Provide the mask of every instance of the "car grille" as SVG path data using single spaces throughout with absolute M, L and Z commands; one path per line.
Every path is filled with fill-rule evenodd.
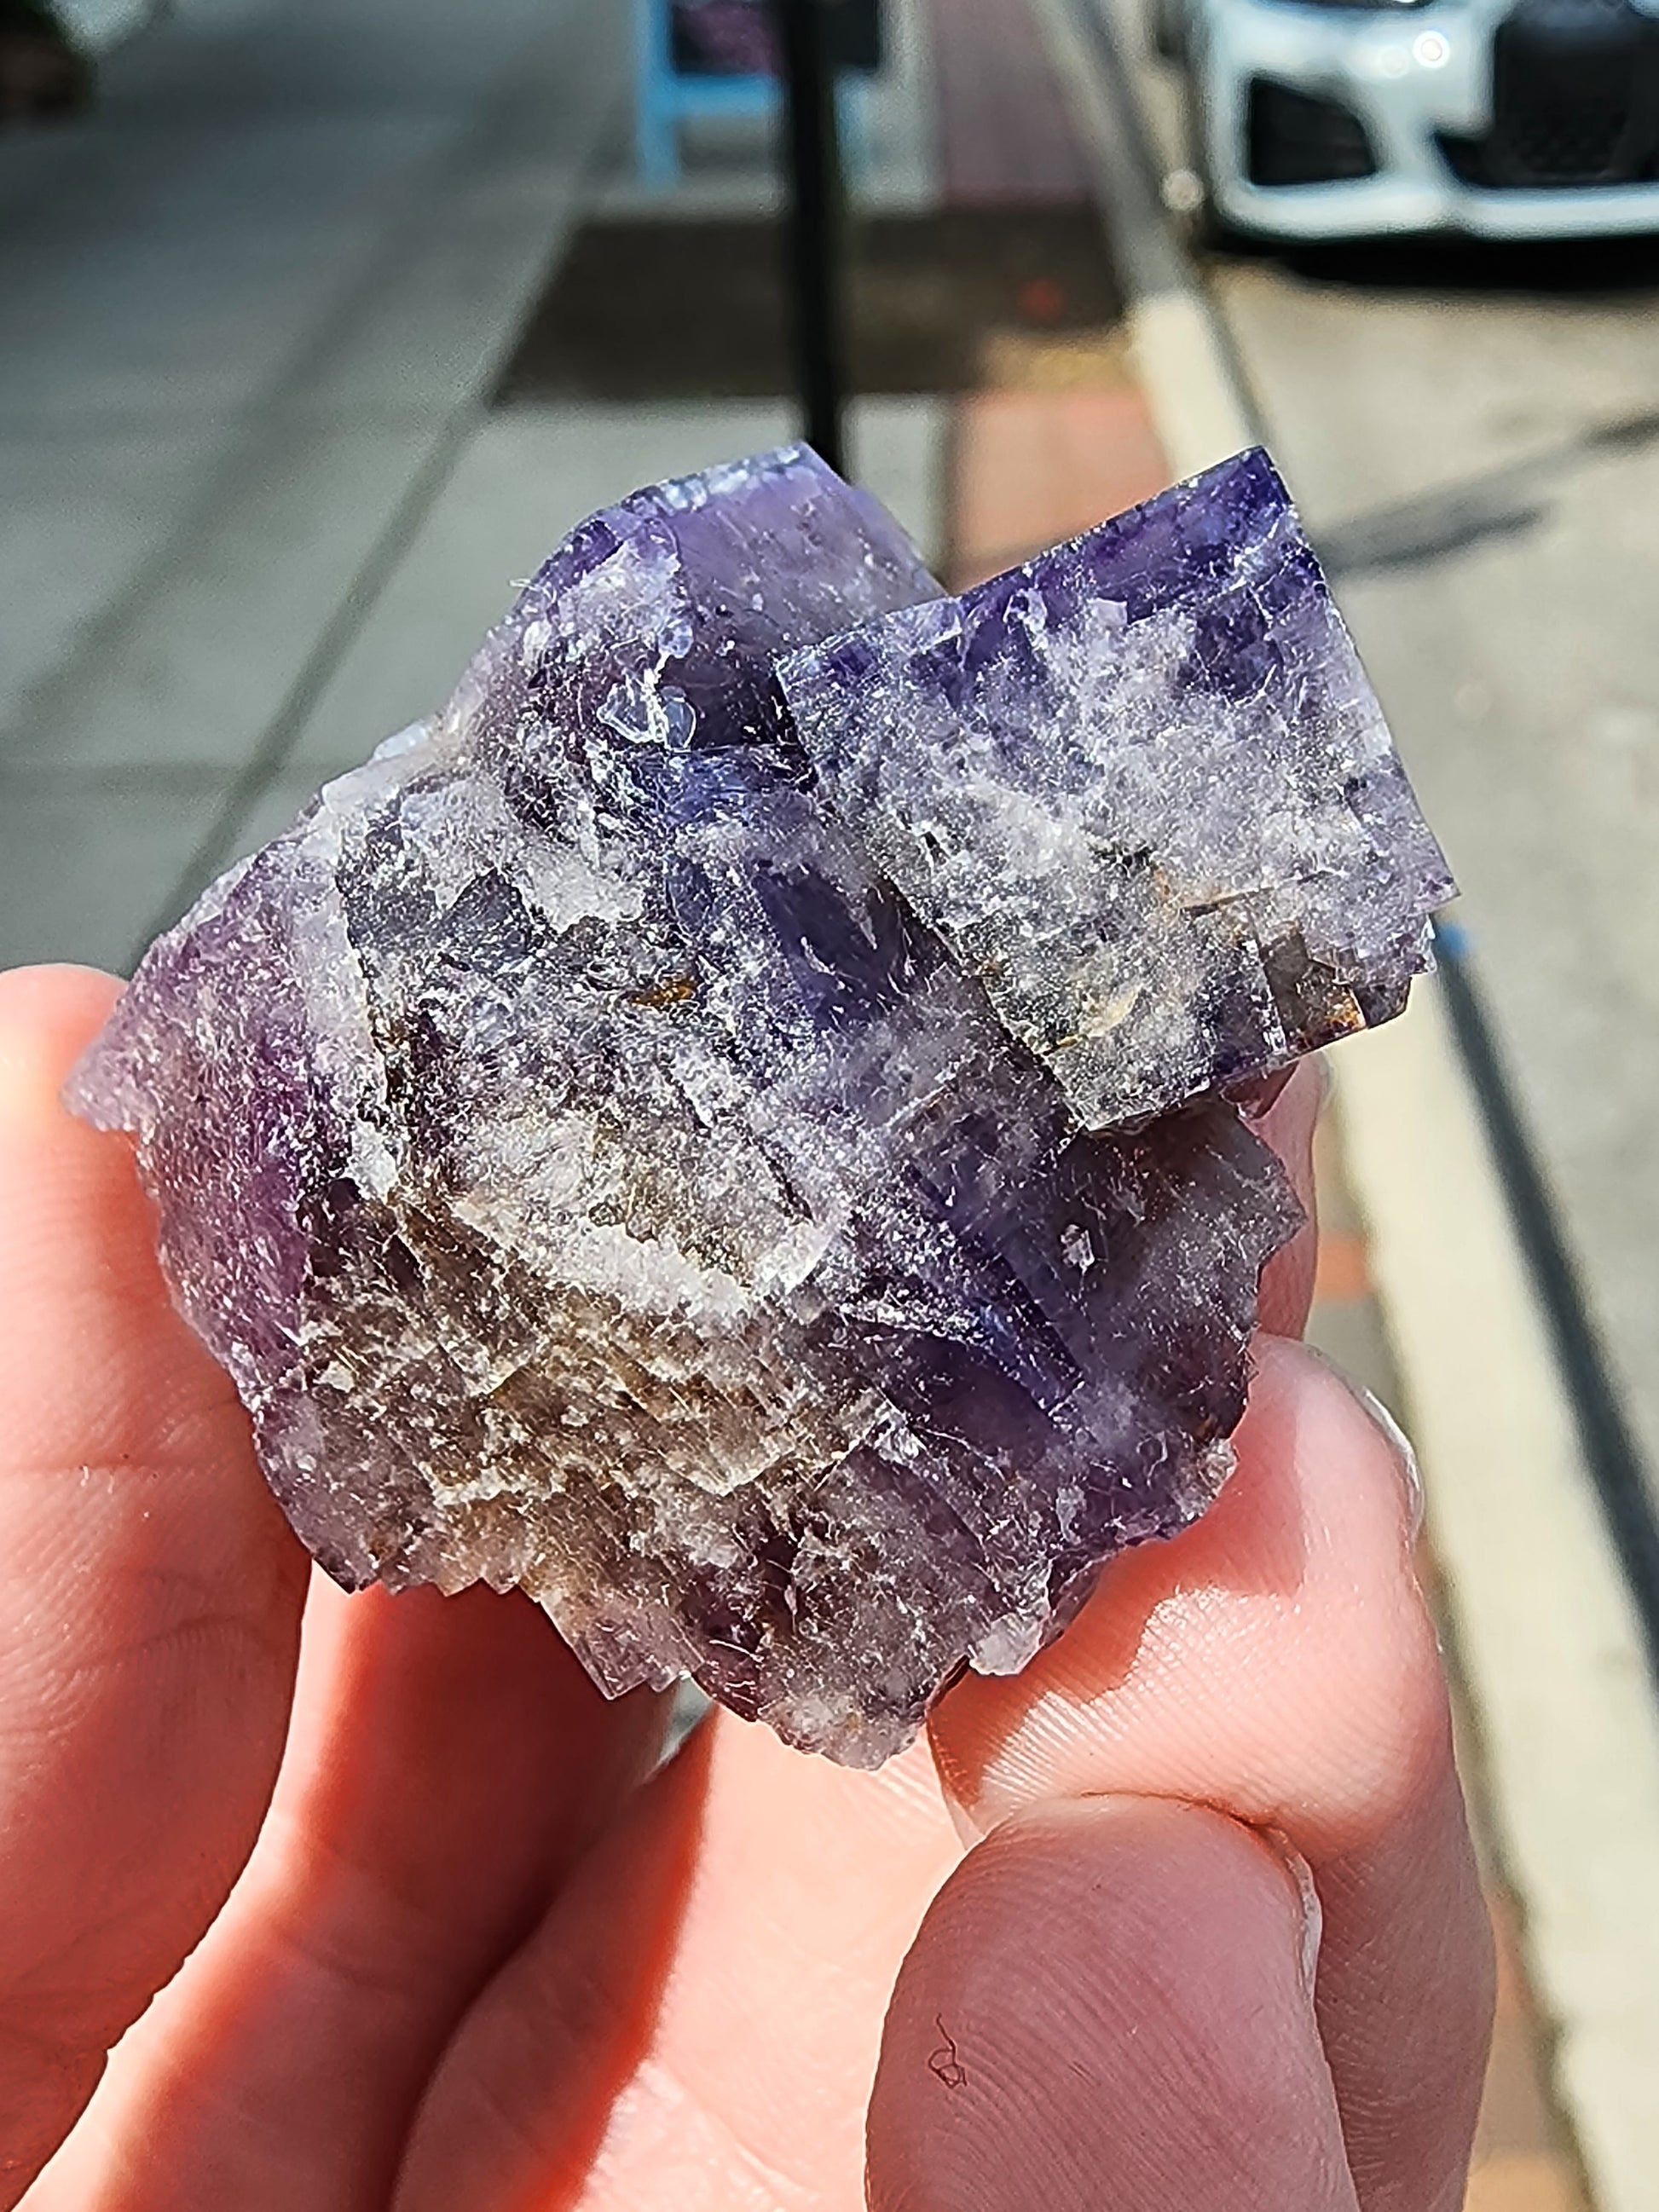
M 1344 105 L 1330 98 L 1311 94 L 1259 76 L 1250 82 L 1247 114 L 1247 172 L 1251 184 L 1268 187 L 1297 186 L 1361 179 L 1376 173 L 1376 161 L 1360 118 Z
M 1440 134 L 1439 147 L 1455 173 L 1466 183 L 1490 189 L 1583 188 L 1638 183 L 1659 179 L 1659 23 L 1622 0 L 1524 0 L 1498 27 L 1492 46 L 1493 119 L 1488 134 L 1478 139 Z

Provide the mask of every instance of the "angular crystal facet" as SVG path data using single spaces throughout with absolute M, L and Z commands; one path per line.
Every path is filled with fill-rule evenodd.
M 449 708 L 323 791 L 294 829 L 225 878 L 151 951 L 70 1090 L 89 1119 L 134 1131 L 179 1303 L 237 1382 L 269 1480 L 301 1536 L 343 1583 L 522 1586 L 541 1601 L 607 1692 L 684 1674 L 799 1745 L 872 1765 L 908 1741 L 932 1696 L 963 1667 L 1017 1668 L 1080 1601 L 1104 1559 L 1201 1511 L 1229 1467 L 1261 1267 L 1300 1219 L 1277 1164 L 1229 1104 L 1193 1091 L 1341 1026 L 1276 982 L 1279 1041 L 1206 1062 L 1175 1002 L 1191 973 L 1104 866 L 1085 917 L 1073 864 L 1011 872 L 1018 732 L 1031 748 L 1025 811 L 1069 855 L 1079 817 L 1103 842 L 1102 791 L 1058 773 L 1085 717 L 1134 685 L 1098 672 L 1148 611 L 1100 617 L 1085 560 L 1077 588 L 1005 592 L 982 656 L 947 647 L 949 715 L 923 681 L 930 640 L 974 629 L 882 512 L 799 447 L 640 494 L 573 534 L 482 650 Z M 1304 738 L 1297 803 L 1368 826 L 1370 875 L 1311 897 L 1287 769 L 1242 778 L 1215 819 L 1217 880 L 1243 881 L 1251 839 L 1276 861 L 1249 895 L 1370 1011 L 1419 956 L 1406 923 L 1437 861 L 1356 690 L 1346 750 Z M 1041 879 L 1066 945 L 1103 942 L 1121 915 L 1146 988 L 1171 1008 L 1170 1070 L 1150 1076 L 1147 1024 L 1132 1020 L 1134 1105 L 1188 1102 L 1131 1129 L 1081 1127 L 1072 1064 L 1045 1054 L 1018 994 Z M 1158 561 L 1194 667 L 1208 607 L 1238 634 L 1241 567 L 1264 602 L 1303 561 L 1255 465 L 1183 500 Z M 1360 681 L 1321 599 L 1299 628 L 1281 608 L 1263 664 L 1297 663 L 1316 703 Z M 998 799 L 951 811 L 945 771 L 995 726 Z M 950 860 L 924 882 L 886 827 L 912 792 Z M 1193 879 L 1198 824 L 1148 807 L 1123 777 L 1136 837 L 1170 827 L 1171 876 Z M 866 774 L 878 726 L 896 772 Z
M 1276 471 L 1254 450 L 957 599 L 930 601 L 788 659 L 779 672 L 797 726 L 830 802 L 880 869 L 986 989 L 1001 1020 L 1056 1076 L 1085 1125 L 1100 1128 L 1161 1112 L 1197 1093 L 1267 1073 L 1307 1050 L 1399 1012 L 1413 975 L 1431 964 L 1428 915 L 1453 890 L 1442 855 L 1418 812 L 1376 700 Z

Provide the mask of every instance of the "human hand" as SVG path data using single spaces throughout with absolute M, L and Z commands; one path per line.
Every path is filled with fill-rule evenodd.
M 868 2117 L 869 2201 L 882 2212 L 1455 2212 L 1475 2112 L 1491 2002 L 1489 1942 L 1455 1780 L 1434 1639 L 1410 1568 L 1413 1507 L 1395 1448 L 1331 1374 L 1293 1344 L 1265 1337 L 1236 1476 L 1201 1524 L 1115 1562 L 1078 1623 L 1016 1680 L 966 1680 L 938 1706 L 929 1741 L 872 1776 L 794 1755 L 764 1731 L 716 1715 L 652 1778 L 660 1701 L 604 1702 L 530 1604 L 488 1594 L 344 1596 L 315 1581 L 264 1486 L 231 1386 L 168 1303 L 128 1148 L 69 1119 L 58 1092 L 118 987 L 79 970 L 0 976 L 0 2203 L 38 2212 L 855 2212 Z M 1311 1253 L 1300 1241 L 1264 1285 L 1264 1320 L 1293 1335 L 1306 1313 Z M 1316 1085 L 1298 1078 L 1272 1116 L 1275 1141 L 1304 1177 Z

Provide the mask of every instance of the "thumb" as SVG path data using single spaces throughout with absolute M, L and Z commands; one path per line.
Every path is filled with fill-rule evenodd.
M 1356 2212 L 1334 2093 L 1315 2023 L 1304 1905 L 1287 1867 L 1255 1832 L 1206 1808 L 1127 1796 L 1047 1805 L 1007 1821 L 966 1858 L 935 1901 L 902 1967 L 889 2012 L 869 2117 L 867 2185 L 871 2212 Z
M 115 1000 L 114 982 L 76 969 L 46 969 L 0 975 L 0 2205 L 12 2204 L 86 2103 L 111 2046 L 204 1935 L 251 1848 L 271 1790 L 287 1724 L 306 1564 L 257 1472 L 246 1421 L 228 1381 L 173 1308 L 156 1263 L 153 1221 L 126 1145 L 74 1121 L 58 1103 L 64 1079 Z

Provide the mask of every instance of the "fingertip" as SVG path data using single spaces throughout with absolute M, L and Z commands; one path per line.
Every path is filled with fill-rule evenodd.
M 1252 1382 L 1245 1416 L 1235 1439 L 1243 1480 L 1233 1500 L 1241 1515 L 1269 1488 L 1279 1468 L 1316 1528 L 1326 1552 L 1363 1547 L 1398 1570 L 1416 1598 L 1414 1548 L 1423 1512 L 1422 1478 L 1409 1439 L 1393 1414 L 1369 1393 L 1358 1386 L 1322 1351 L 1295 1338 L 1264 1330 L 1252 1341 Z
M 199 1417 L 240 1423 L 228 1380 L 178 1311 L 161 1273 L 153 1209 L 140 1184 L 131 1146 L 79 1121 L 64 1097 L 74 1069 L 118 1002 L 123 988 L 116 979 L 84 968 L 42 966 L 0 973 L 0 1406 L 7 1419 L 0 1440 L 0 1467 L 143 1462 L 165 1454 L 164 1440 L 176 1430 L 194 1430 Z
M 1348 2212 L 1354 2201 L 1306 1972 L 1304 1903 L 1283 1863 L 1249 1830 L 1202 1807 L 1120 1797 L 1044 1806 L 1011 1819 L 969 1856 L 937 1898 L 902 1967 L 887 2019 L 868 2124 L 868 2199 L 873 2212 L 1085 2211 L 1109 2199 L 1118 2212 L 1188 2205 Z
M 1265 1335 L 1256 1340 L 1249 1408 L 1237 1436 L 1237 1467 L 1212 1508 L 1178 1537 L 1139 1547 L 1111 1562 L 1078 1620 L 1017 1678 L 967 1677 L 938 1705 L 929 1724 L 945 1788 L 982 1831 L 1028 1803 L 1106 1790 L 1166 1795 L 1219 1803 L 1249 1821 L 1292 1827 L 1331 1849 L 1390 1815 L 1449 1759 L 1449 1721 L 1435 1639 L 1413 1570 L 1411 1492 L 1394 1443 L 1331 1367 L 1302 1345 Z
M 106 1020 L 124 988 L 117 979 L 94 969 L 68 965 L 44 965 L 0 971 L 0 1129 L 9 1133 L 47 1124 L 61 1117 L 60 1092 L 76 1060 Z

